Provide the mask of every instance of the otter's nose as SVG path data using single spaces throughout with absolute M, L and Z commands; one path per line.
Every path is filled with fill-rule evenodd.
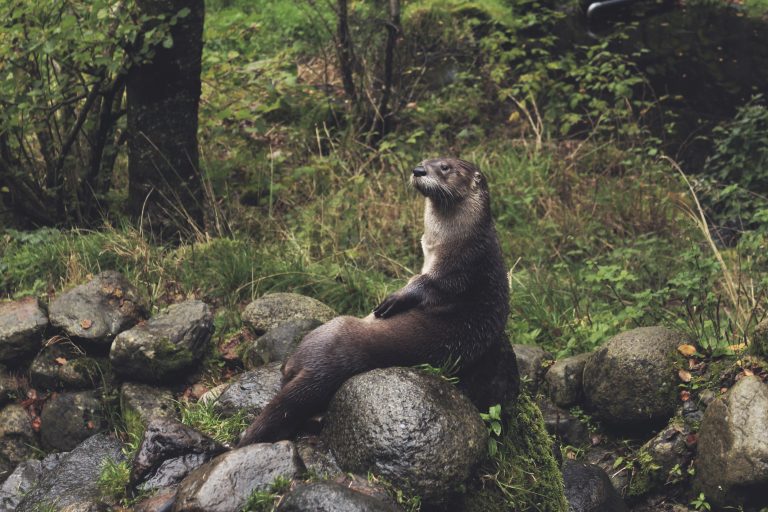
M 413 176 L 417 177 L 426 176 L 427 172 L 425 168 L 421 165 L 419 165 L 413 169 Z

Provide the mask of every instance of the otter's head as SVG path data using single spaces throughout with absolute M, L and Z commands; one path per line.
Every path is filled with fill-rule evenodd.
M 457 158 L 437 158 L 423 161 L 412 171 L 411 183 L 418 191 L 438 205 L 447 206 L 459 203 L 470 197 L 477 199 L 487 195 L 487 183 L 485 178 L 479 170 L 471 163 Z

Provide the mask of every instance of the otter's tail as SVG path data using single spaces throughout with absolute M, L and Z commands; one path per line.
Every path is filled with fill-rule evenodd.
M 274 442 L 293 437 L 303 421 L 324 409 L 332 396 L 341 383 L 331 383 L 314 375 L 311 370 L 302 369 L 293 378 L 289 380 L 246 430 L 238 443 L 239 448 L 253 443 L 266 442 Z

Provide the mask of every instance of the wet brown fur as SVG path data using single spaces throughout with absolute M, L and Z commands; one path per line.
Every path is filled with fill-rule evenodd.
M 425 161 L 413 172 L 412 185 L 426 197 L 425 230 L 422 242 L 425 258 L 421 273 L 413 277 L 406 286 L 386 298 L 371 314 L 364 318 L 345 316 L 338 317 L 310 332 L 283 366 L 283 388 L 247 429 L 238 446 L 290 438 L 304 420 L 324 410 L 334 393 L 346 379 L 370 369 L 392 366 L 407 366 L 423 363 L 439 366 L 449 360 L 458 362 L 463 371 L 471 367 L 503 333 L 509 310 L 507 275 L 490 211 L 490 199 L 486 179 L 473 164 L 459 159 L 440 158 Z

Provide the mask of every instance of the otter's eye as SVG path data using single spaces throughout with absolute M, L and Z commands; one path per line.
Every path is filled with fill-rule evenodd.
M 441 163 L 440 166 L 441 171 L 443 171 L 444 172 L 449 170 L 451 168 L 445 163 Z

